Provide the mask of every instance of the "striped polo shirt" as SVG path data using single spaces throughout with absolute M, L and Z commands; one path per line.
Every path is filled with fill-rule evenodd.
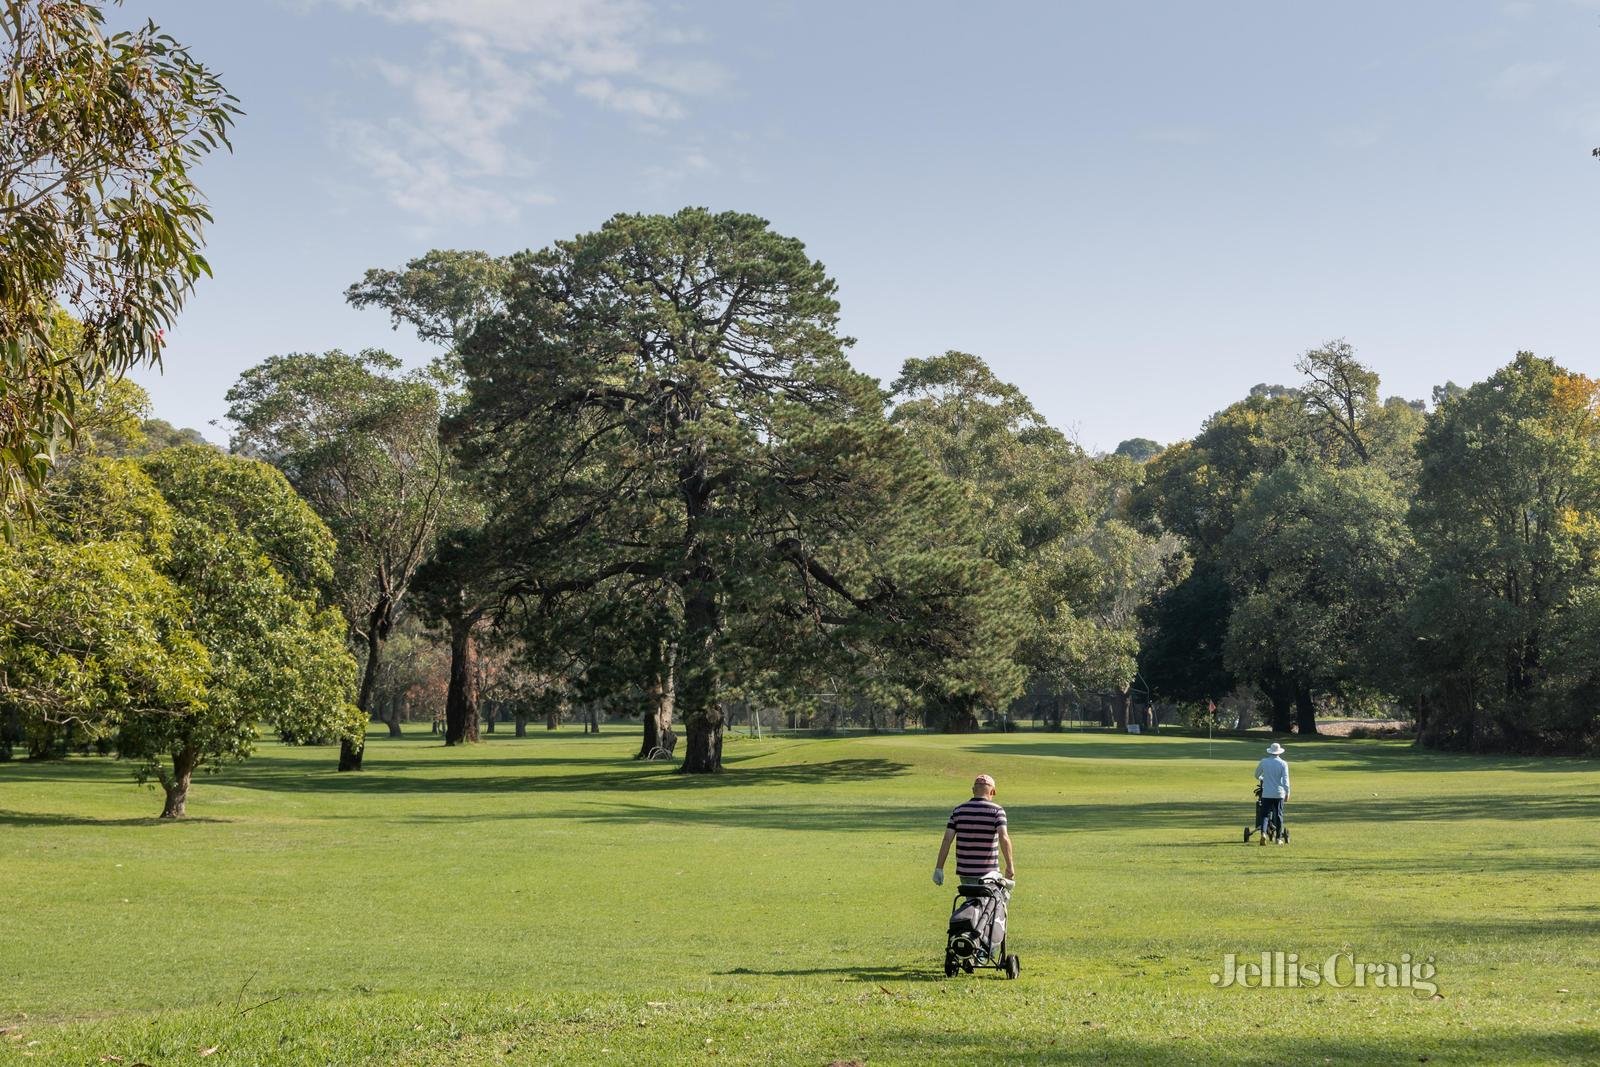
M 956 832 L 957 874 L 963 878 L 977 878 L 999 869 L 999 831 L 1006 826 L 1005 810 L 991 800 L 974 798 L 956 807 L 951 814 L 946 828 Z

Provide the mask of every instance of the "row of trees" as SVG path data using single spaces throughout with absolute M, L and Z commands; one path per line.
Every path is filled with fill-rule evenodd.
M 1305 354 L 1298 387 L 1260 386 L 1172 449 L 1139 438 L 1093 458 L 1045 423 L 1021 392 L 964 352 L 910 360 L 886 390 L 848 367 L 831 282 L 800 246 L 752 217 L 690 210 L 671 217 L 618 216 L 597 233 L 502 261 L 480 253 L 434 252 L 397 271 L 373 270 L 348 295 L 442 345 L 437 365 L 403 380 L 382 354 L 278 357 L 247 375 L 233 395 L 237 445 L 274 459 L 314 502 L 319 486 L 353 484 L 297 460 L 306 450 L 270 411 L 323 411 L 315 375 L 361 364 L 368 396 L 426 379 L 434 393 L 390 434 L 413 433 L 429 487 L 412 519 L 362 524 L 391 536 L 417 610 L 451 634 L 448 740 L 466 740 L 475 721 L 474 666 L 483 635 L 551 706 L 599 702 L 644 719 L 641 756 L 671 749 L 674 724 L 688 732 L 687 770 L 718 770 L 724 706 L 866 706 L 942 728 L 966 729 L 1012 702 L 1102 704 L 1110 721 L 1127 722 L 1134 693 L 1199 706 L 1245 688 L 1261 696 L 1275 729 L 1314 732 L 1319 707 L 1414 714 L 1426 739 L 1446 745 L 1580 748 L 1595 740 L 1582 661 L 1595 563 L 1595 383 L 1527 354 L 1474 388 L 1440 387 L 1431 404 L 1381 397 L 1379 378 L 1341 341 Z M 324 409 L 330 439 L 350 443 L 359 412 L 338 404 Z M 366 562 L 369 602 L 394 607 L 382 567 Z
M 849 366 L 832 282 L 798 243 L 750 216 L 687 210 L 674 216 L 618 216 L 596 233 L 503 261 L 475 252 L 433 252 L 398 271 L 373 270 L 347 294 L 356 305 L 380 307 L 442 349 L 431 368 L 408 374 L 382 352 L 277 356 L 246 373 L 229 395 L 234 450 L 273 461 L 327 522 L 340 542 L 339 595 L 367 665 L 359 703 L 369 714 L 384 643 L 400 613 L 413 610 L 450 638 L 447 742 L 467 740 L 475 727 L 480 644 L 505 660 L 522 700 L 535 706 L 601 705 L 643 718 L 642 757 L 672 752 L 681 726 L 689 772 L 720 771 L 724 707 L 735 701 L 794 707 L 843 694 L 950 729 L 975 729 L 981 711 L 1006 706 L 1030 679 L 1056 690 L 1128 689 L 1135 671 L 1138 589 L 1159 574 L 1159 543 L 1126 520 L 1139 465 L 1126 457 L 1091 458 L 1045 423 L 1022 395 L 969 354 L 910 361 L 888 391 Z M 340 766 L 360 767 L 360 742 L 350 740 Z
M 1270 706 L 1273 729 L 1315 732 L 1317 707 L 1331 703 L 1347 708 L 1386 706 L 1415 717 L 1423 741 L 1442 745 L 1534 751 L 1593 749 L 1600 741 L 1595 691 L 1596 607 L 1600 578 L 1600 383 L 1527 353 L 1468 390 L 1451 384 L 1435 389 L 1432 406 L 1379 396 L 1379 378 L 1341 341 L 1310 352 L 1297 364 L 1305 380 L 1299 388 L 1263 387 L 1211 418 L 1196 439 L 1174 446 L 1152 460 L 1134 505 L 1147 522 L 1180 535 L 1186 549 L 1142 614 L 1149 632 L 1141 663 L 1158 694 L 1198 703 L 1244 686 L 1258 691 Z
M 1412 713 L 1430 743 L 1533 750 L 1595 748 L 1600 600 L 1600 386 L 1526 352 L 1482 384 L 1437 389 L 1432 404 L 1380 398 L 1378 377 L 1341 341 L 1306 354 L 1298 387 L 1261 386 L 1173 448 L 1134 438 L 1110 456 L 1089 457 L 972 354 L 910 360 L 887 389 L 850 367 L 833 282 L 799 243 L 746 214 L 618 215 L 595 232 L 515 257 L 444 251 L 368 275 L 346 294 L 440 346 L 432 366 L 410 373 L 384 352 L 277 355 L 246 373 L 230 393 L 231 456 L 151 418 L 121 371 L 158 360 L 165 332 L 206 263 L 199 251 L 207 211 L 189 171 L 226 140 L 238 107 L 208 70 L 156 27 L 108 35 L 91 0 L 6 1 L 0 14 L 6 130 L 0 148 L 0 753 L 112 747 L 166 787 L 166 815 L 181 815 L 193 770 L 246 755 L 263 720 L 288 740 L 340 742 L 340 769 L 361 768 L 365 722 L 396 719 L 396 695 L 425 688 L 385 644 L 434 640 L 447 663 L 446 743 L 475 740 L 480 698 L 536 713 L 601 707 L 642 718 L 641 758 L 673 753 L 682 726 L 686 772 L 718 772 L 727 707 L 862 708 L 959 731 L 1023 698 L 1036 708 L 1097 702 L 1111 721 L 1127 721 L 1134 692 L 1199 705 L 1243 688 L 1261 695 L 1276 729 L 1314 732 L 1319 707 L 1392 707 Z
M 100 388 L 81 402 L 77 448 L 60 457 L 35 504 L 35 521 L 10 542 L 0 543 L 0 756 L 22 743 L 37 757 L 88 746 L 133 760 L 138 780 L 157 779 L 165 793 L 163 817 L 183 816 L 193 772 L 249 755 L 262 721 L 293 737 L 332 737 L 359 732 L 362 721 L 354 706 L 355 672 L 343 622 L 321 595 L 332 575 L 336 546 L 326 526 L 272 466 L 192 443 L 163 447 L 165 424 L 140 420 L 143 392 L 126 382 Z
M 434 364 L 411 373 L 380 351 L 275 356 L 245 373 L 229 395 L 234 451 L 228 456 L 152 419 L 131 384 L 105 381 L 83 394 L 77 439 L 46 479 L 34 522 L 0 554 L 0 739 L 45 755 L 74 745 L 113 748 L 166 787 L 166 814 L 181 814 L 193 770 L 247 755 L 261 721 L 295 742 L 339 741 L 341 769 L 360 769 L 368 721 L 397 722 L 397 694 L 427 690 L 419 664 L 437 647 L 447 744 L 475 741 L 484 694 L 526 717 L 597 707 L 642 720 L 641 757 L 671 755 L 681 726 L 688 772 L 719 771 L 726 708 L 872 709 L 884 719 L 962 731 L 1009 707 L 1096 704 L 1126 722 L 1134 693 L 1198 706 L 1243 688 L 1261 694 L 1275 729 L 1314 732 L 1319 708 L 1397 707 L 1413 714 L 1430 743 L 1525 749 L 1593 747 L 1600 602 L 1600 384 L 1525 353 L 1473 388 L 1442 387 L 1429 405 L 1379 397 L 1379 379 L 1341 342 L 1307 353 L 1298 387 L 1262 387 L 1210 419 L 1196 439 L 1161 450 L 1134 440 L 1110 456 L 1088 456 L 969 353 L 909 360 L 887 389 L 849 367 L 830 280 L 797 243 L 748 216 L 689 210 L 670 217 L 619 216 L 593 235 L 501 261 L 479 253 L 433 252 L 398 271 L 373 271 L 348 294 L 441 345 Z M 81 328 L 59 313 L 50 342 L 66 351 L 84 342 Z M 385 645 L 399 632 L 410 651 L 390 662 Z

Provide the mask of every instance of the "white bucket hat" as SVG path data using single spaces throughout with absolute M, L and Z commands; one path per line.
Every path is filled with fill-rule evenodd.
M 1266 750 L 1269 755 L 1277 755 L 1282 754 L 1285 750 L 1278 742 L 1273 742 Z

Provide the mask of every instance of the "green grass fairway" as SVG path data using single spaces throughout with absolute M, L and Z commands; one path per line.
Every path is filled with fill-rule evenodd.
M 186 823 L 158 824 L 159 801 L 110 760 L 0 764 L 1 1063 L 178 1064 L 950 1063 L 1315 1064 L 1600 1062 L 1600 762 L 1424 755 L 1396 742 L 1328 741 L 1289 745 L 1295 790 L 1290 847 L 1243 845 L 1259 743 L 1173 737 L 1049 734 L 728 741 L 728 774 L 693 779 L 631 761 L 635 732 L 619 728 L 597 739 L 572 732 L 446 750 L 425 734 L 369 743 L 366 773 L 337 775 L 333 752 L 264 745 L 252 761 L 196 783 Z M 1017 847 L 1019 877 L 1011 928 L 1023 975 L 1011 983 L 994 971 L 944 980 L 940 968 L 950 893 L 929 880 L 945 818 L 979 770 L 996 774 Z M 1318 962 L 1342 950 L 1370 963 L 1434 957 L 1440 997 L 1394 988 L 1214 989 L 1225 952 L 1251 958 L 1276 949 Z

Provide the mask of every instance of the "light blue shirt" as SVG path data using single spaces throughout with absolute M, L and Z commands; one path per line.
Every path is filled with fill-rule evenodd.
M 1262 795 L 1263 799 L 1288 798 L 1290 790 L 1288 764 L 1279 756 L 1267 756 L 1258 763 L 1254 776 L 1262 782 Z

